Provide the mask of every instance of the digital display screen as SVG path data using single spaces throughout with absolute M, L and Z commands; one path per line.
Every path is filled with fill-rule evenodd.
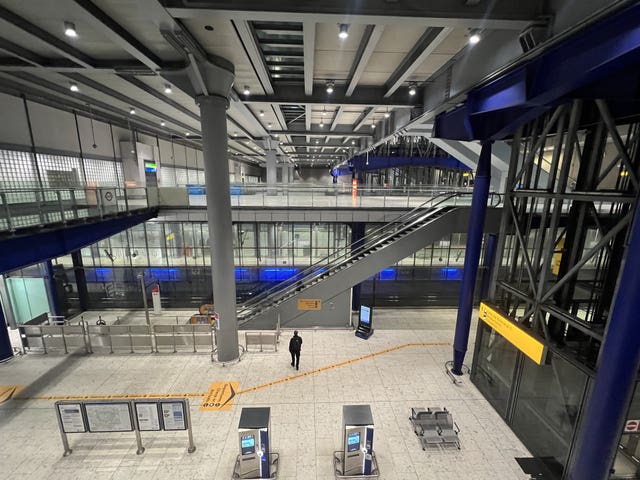
M 157 164 L 154 162 L 145 161 L 144 163 L 145 171 L 148 172 L 156 172 L 157 170 Z
M 360 309 L 360 321 L 362 324 L 369 325 L 371 321 L 371 308 L 366 306 L 361 306 Z
M 246 455 L 255 453 L 255 437 L 252 435 L 248 435 L 246 436 L 242 436 L 241 439 L 241 443 L 242 455 Z
M 360 446 L 360 434 L 359 432 L 357 433 L 349 433 L 347 439 L 347 452 L 351 452 L 359 450 Z

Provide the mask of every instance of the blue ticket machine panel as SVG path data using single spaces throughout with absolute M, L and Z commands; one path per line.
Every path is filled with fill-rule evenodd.
M 370 405 L 348 405 L 343 407 L 343 434 L 344 442 L 343 446 L 344 462 L 344 470 L 343 475 L 347 476 L 354 475 L 367 475 L 371 474 L 373 453 L 373 438 L 374 428 Z
M 239 458 L 239 476 L 244 479 L 255 478 L 270 478 L 269 432 L 270 428 L 270 410 L 267 406 L 263 408 L 243 408 L 242 411 L 238 429 L 240 453 Z

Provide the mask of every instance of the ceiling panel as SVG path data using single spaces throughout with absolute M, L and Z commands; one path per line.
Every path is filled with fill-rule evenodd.
M 458 28 L 452 30 L 449 34 L 434 50 L 433 54 L 443 54 L 454 55 L 468 44 L 468 30 Z
M 316 31 L 315 53 L 314 70 L 314 78 L 320 80 L 330 80 L 343 81 L 347 79 L 349 73 L 362 38 L 365 29 L 365 25 L 351 25 L 349 29 L 349 37 L 341 40 L 338 36 L 338 24 L 316 24 Z
M 194 19 L 184 19 L 183 23 L 201 45 L 208 53 L 220 56 L 232 62 L 235 67 L 235 90 L 241 92 L 245 84 L 249 86 L 253 94 L 264 95 L 265 93 L 248 59 L 245 51 L 230 21 L 222 19 L 217 19 L 213 16 Z M 204 30 L 206 25 L 213 26 L 213 31 Z

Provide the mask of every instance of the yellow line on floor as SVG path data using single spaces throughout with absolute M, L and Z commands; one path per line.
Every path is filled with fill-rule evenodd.
M 237 391 L 235 395 L 239 395 L 249 393 L 272 386 L 284 383 L 325 371 L 361 361 L 408 347 L 425 346 L 449 346 L 449 343 L 409 343 L 393 347 L 380 351 L 354 358 L 341 362 L 302 373 L 286 377 L 243 390 Z
M 409 347 L 449 346 L 450 343 L 442 342 L 424 343 L 407 343 L 369 354 L 361 356 L 306 372 L 286 377 L 242 390 L 237 391 L 236 395 L 249 393 L 272 386 L 281 384 L 329 370 L 361 361 Z M 58 395 L 26 397 L 19 396 L 18 392 L 13 392 L 12 398 L 15 400 L 47 400 L 51 401 L 68 400 L 98 400 L 103 399 L 122 400 L 126 400 L 150 398 L 184 398 L 205 397 L 208 392 L 160 393 L 147 393 L 104 395 Z

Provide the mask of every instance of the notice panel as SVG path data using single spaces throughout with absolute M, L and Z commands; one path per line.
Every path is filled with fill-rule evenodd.
M 131 417 L 130 402 L 116 402 L 112 403 L 85 403 L 89 432 L 120 432 L 133 431 L 133 427 Z
M 321 310 L 322 304 L 321 299 L 299 299 L 297 305 L 297 310 Z
M 540 365 L 544 362 L 546 355 L 547 349 L 544 343 L 526 331 L 521 327 L 507 317 L 483 302 L 481 302 L 479 310 L 479 318 L 501 335 L 518 349 L 535 362 Z
M 62 424 L 63 430 L 66 433 L 86 433 L 86 428 L 82 412 L 81 403 L 70 403 L 68 404 L 57 404 L 58 410 Z
M 139 431 L 160 431 L 160 419 L 158 411 L 158 404 L 155 402 L 134 402 L 136 416 L 138 423 Z
M 186 430 L 187 426 L 185 416 L 185 407 L 184 402 L 174 401 L 168 401 L 166 402 L 161 402 L 162 417 L 164 426 L 164 430 Z

